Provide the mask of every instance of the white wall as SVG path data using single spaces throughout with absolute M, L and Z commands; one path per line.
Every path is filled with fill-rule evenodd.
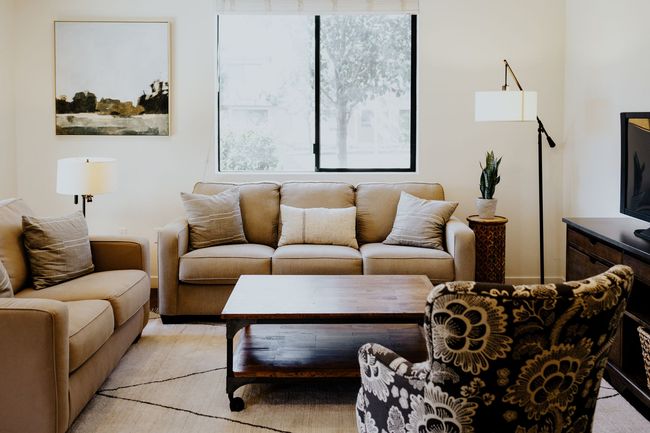
M 12 197 L 16 195 L 15 127 L 14 105 L 14 24 L 13 20 L 14 12 L 14 0 L 0 0 L 0 198 Z
M 18 191 L 40 214 L 56 214 L 73 210 L 72 198 L 55 194 L 55 162 L 57 158 L 83 155 L 116 157 L 119 161 L 120 189 L 114 193 L 99 197 L 89 207 L 88 218 L 91 231 L 117 233 L 121 227 L 154 240 L 154 229 L 182 214 L 178 191 L 189 190 L 197 180 L 332 179 L 354 182 L 384 180 L 425 180 L 442 182 L 449 199 L 461 201 L 456 215 L 463 218 L 475 212 L 474 201 L 478 194 L 479 162 L 489 148 L 504 156 L 502 182 L 497 188 L 499 213 L 508 217 L 507 275 L 520 280 L 537 275 L 537 179 L 536 124 L 477 123 L 473 122 L 473 91 L 499 89 L 503 78 L 502 59 L 508 58 L 526 89 L 540 91 L 540 116 L 561 146 L 552 152 L 545 148 L 547 276 L 562 276 L 561 208 L 564 53 L 564 1 L 502 0 L 479 2 L 468 0 L 420 1 L 419 34 L 419 156 L 417 174 L 283 175 L 213 175 L 213 170 L 215 21 L 213 0 L 187 2 L 146 0 L 140 1 L 25 0 L 17 3 L 16 24 L 16 89 L 20 97 L 16 103 L 17 175 Z M 170 19 L 172 23 L 172 87 L 172 137 L 94 137 L 54 136 L 52 24 L 53 19 L 122 19 Z
M 650 3 L 646 0 L 621 0 L 614 2 L 606 0 L 572 0 L 567 2 L 567 43 L 565 120 L 566 124 L 565 186 L 564 213 L 571 216 L 619 216 L 620 160 L 620 112 L 641 111 L 650 111 L 650 30 L 647 23 L 650 12 Z

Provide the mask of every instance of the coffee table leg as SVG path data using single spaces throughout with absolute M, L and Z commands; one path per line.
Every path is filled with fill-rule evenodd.
M 234 397 L 234 392 L 239 386 L 236 382 L 233 371 L 233 354 L 234 350 L 233 343 L 234 337 L 240 329 L 247 325 L 244 322 L 236 320 L 229 320 L 226 322 L 227 352 L 227 368 L 226 387 L 229 400 L 230 410 L 236 412 L 242 411 L 246 405 L 241 397 Z

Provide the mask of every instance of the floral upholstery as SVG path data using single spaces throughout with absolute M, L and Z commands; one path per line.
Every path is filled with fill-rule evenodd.
M 602 274 L 583 281 L 560 284 L 513 286 L 468 282 L 454 282 L 438 285 L 428 296 L 424 321 L 429 361 L 413 364 L 379 344 L 366 344 L 359 351 L 362 385 L 358 395 L 356 407 L 358 430 L 364 433 L 467 433 L 494 432 L 535 433 L 550 432 L 581 433 L 590 432 L 599 387 L 615 332 L 624 310 L 634 275 L 629 267 L 618 265 Z

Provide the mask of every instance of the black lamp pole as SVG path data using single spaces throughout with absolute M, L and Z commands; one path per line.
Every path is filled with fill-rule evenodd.
M 549 147 L 553 148 L 557 145 L 549 135 L 539 117 L 537 115 L 538 129 L 538 184 L 539 206 L 539 227 L 540 249 L 540 282 L 544 284 L 544 234 L 543 211 L 543 176 L 542 153 L 542 134 L 546 137 Z M 516 83 L 519 90 L 524 91 L 514 72 L 506 60 L 504 60 L 505 66 L 505 83 L 502 89 L 507 90 L 507 83 L 508 71 L 511 73 Z

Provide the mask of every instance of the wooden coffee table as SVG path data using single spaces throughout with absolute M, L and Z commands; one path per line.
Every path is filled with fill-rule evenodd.
M 240 277 L 222 313 L 227 329 L 227 392 L 232 412 L 244 409 L 244 401 L 233 393 L 241 386 L 252 383 L 312 379 L 359 378 L 358 348 L 368 342 L 383 344 L 413 362 L 425 361 L 427 357 L 426 345 L 421 328 L 426 299 L 433 286 L 426 276 L 399 275 L 300 276 L 296 275 L 245 275 Z M 239 331 L 238 344 L 234 350 L 234 339 Z

